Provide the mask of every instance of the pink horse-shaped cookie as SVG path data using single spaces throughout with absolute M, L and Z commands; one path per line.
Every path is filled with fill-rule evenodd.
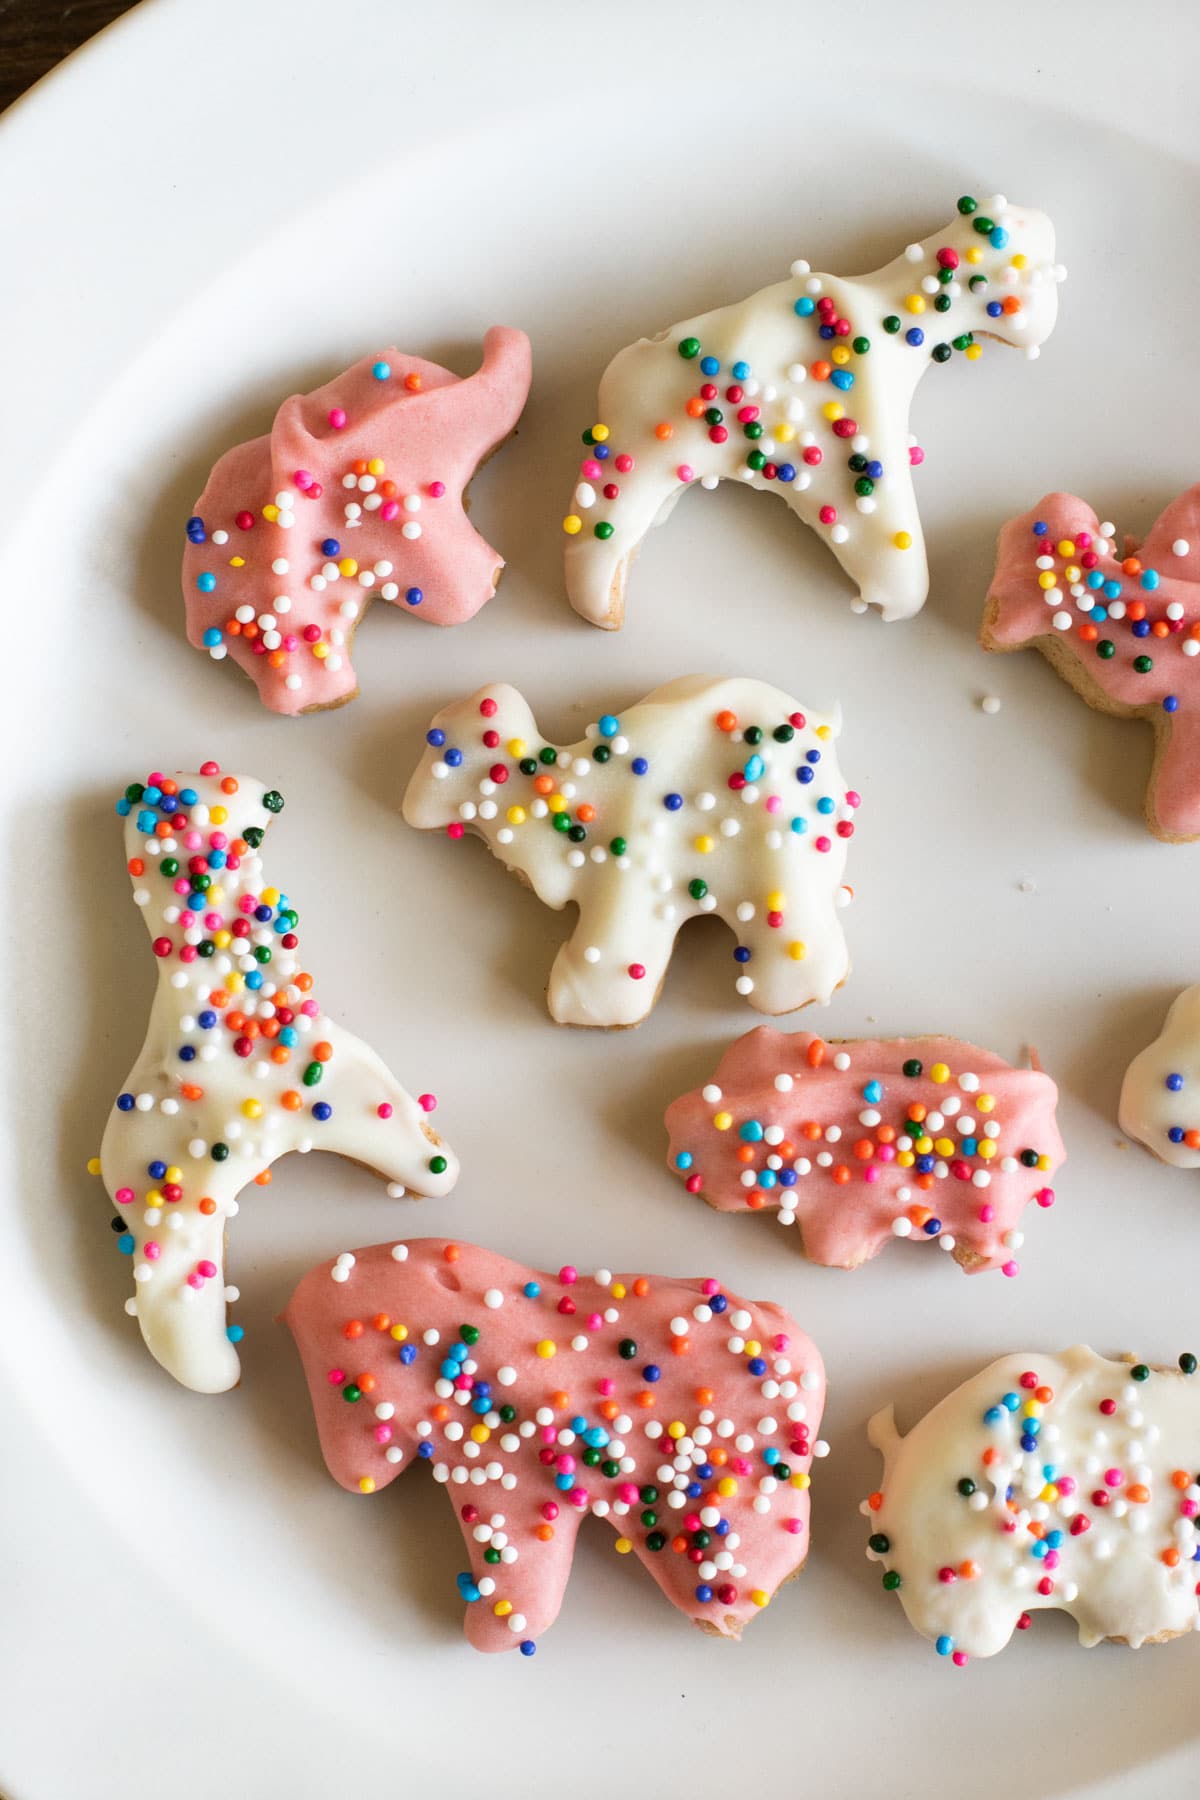
M 730 1295 L 718 1281 L 537 1271 L 472 1245 L 429 1239 L 346 1252 L 307 1273 L 284 1313 L 303 1360 L 326 1464 L 349 1491 L 369 1495 L 421 1460 L 453 1502 L 471 1563 L 457 1585 L 467 1604 L 466 1635 L 478 1650 L 531 1652 L 560 1609 L 580 1525 L 590 1513 L 617 1529 L 616 1550 L 636 1555 L 673 1605 L 710 1634 L 734 1638 L 806 1560 L 808 1544 L 810 1465 L 827 1448 L 818 1439 L 826 1379 L 816 1347 L 781 1307 Z
M 188 523 L 182 577 L 189 640 L 218 661 L 230 656 L 253 680 L 266 707 L 290 715 L 342 705 L 358 693 L 350 652 L 355 628 L 377 596 L 428 622 L 448 626 L 469 620 L 495 592 L 504 559 L 468 524 L 462 495 L 478 464 L 514 430 L 529 391 L 531 364 L 529 341 L 520 330 L 496 327 L 485 334 L 482 366 L 467 378 L 393 348 L 365 357 L 324 387 L 283 401 L 269 434 L 229 450 L 216 465 Z

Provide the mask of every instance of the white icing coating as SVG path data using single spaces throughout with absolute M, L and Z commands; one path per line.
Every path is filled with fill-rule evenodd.
M 1118 1117 L 1122 1131 L 1142 1144 L 1161 1160 L 1180 1168 L 1200 1168 L 1200 984 L 1184 989 L 1171 1005 L 1159 1037 L 1133 1059 L 1127 1070 L 1121 1092 Z M 1172 1142 L 1172 1130 L 1181 1135 Z
M 691 676 L 668 683 L 619 716 L 605 714 L 582 742 L 566 748 L 548 746 L 524 697 L 506 684 L 493 684 L 439 712 L 403 801 L 403 815 L 412 826 L 474 832 L 553 909 L 575 903 L 579 921 L 555 959 L 547 993 L 551 1015 L 561 1023 L 610 1027 L 636 1024 L 651 1010 L 679 930 L 688 919 L 713 912 L 739 936 L 735 987 L 759 1012 L 780 1013 L 829 997 L 849 972 L 845 940 L 837 912 L 847 845 L 859 796 L 844 785 L 833 749 L 841 714 L 813 715 L 776 687 L 746 678 Z M 575 834 L 554 827 L 554 816 L 566 812 Z M 746 742 L 745 731 L 761 728 L 761 742 Z
M 791 277 L 730 306 L 685 320 L 618 353 L 601 379 L 598 407 L 599 448 L 588 444 L 564 528 L 566 585 L 574 608 L 597 626 L 620 627 L 628 567 L 648 529 L 664 520 L 685 490 L 732 478 L 782 495 L 795 513 L 824 537 L 858 590 L 857 610 L 876 604 L 888 620 L 912 616 L 926 600 L 928 572 L 911 471 L 923 455 L 909 434 L 909 411 L 916 384 L 934 359 L 979 356 L 978 335 L 988 335 L 1033 354 L 1054 328 L 1062 269 L 1054 264 L 1054 228 L 1044 215 L 994 196 L 953 217 L 947 226 L 868 276 L 838 278 L 795 263 Z M 756 471 L 746 459 L 760 454 L 766 463 Z M 992 238 L 974 229 L 990 221 Z
M 902 1579 L 897 1591 L 910 1623 L 955 1661 L 996 1653 L 1036 1609 L 1061 1609 L 1073 1616 L 1085 1647 L 1109 1638 L 1140 1644 L 1191 1630 L 1197 1622 L 1197 1518 L 1200 1514 L 1200 1377 L 1105 1359 L 1084 1345 L 1058 1354 L 1016 1353 L 996 1361 L 949 1395 L 902 1439 L 889 1406 L 870 1421 L 869 1439 L 885 1458 L 881 1491 L 863 1506 L 873 1534 L 868 1556 Z M 1021 1447 L 1031 1420 L 1037 1428 L 1036 1448 Z
M 128 1304 L 154 1357 L 183 1384 L 200 1392 L 223 1392 L 239 1380 L 239 1360 L 226 1326 L 225 1232 L 243 1186 L 268 1181 L 270 1165 L 290 1151 L 327 1150 L 362 1163 L 384 1175 L 398 1192 L 445 1195 L 458 1177 L 457 1159 L 426 1125 L 424 1108 L 402 1088 L 373 1049 L 323 1014 L 299 954 L 290 901 L 265 881 L 257 845 L 283 800 L 252 778 L 223 776 L 213 763 L 202 774 L 175 777 L 173 799 L 156 786 L 129 790 L 121 802 L 131 880 L 158 958 L 158 981 L 143 1049 L 107 1122 L 98 1167 L 131 1242 L 136 1297 Z

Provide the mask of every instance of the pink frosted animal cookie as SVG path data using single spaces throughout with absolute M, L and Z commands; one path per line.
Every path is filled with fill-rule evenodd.
M 1200 489 L 1197 485 L 1166 507 L 1141 544 L 1126 535 L 1122 543 L 1112 522 L 1101 522 L 1087 503 L 1065 492 L 1046 495 L 1035 509 L 1003 526 L 980 639 L 985 649 L 1005 652 L 1035 646 L 1088 704 L 1103 712 L 1148 720 L 1155 730 L 1155 753 L 1144 807 L 1151 832 L 1168 842 L 1188 842 L 1200 837 L 1200 554 Z
M 674 1101 L 666 1112 L 670 1164 L 692 1192 L 718 1211 L 776 1209 L 781 1224 L 799 1226 L 806 1255 L 819 1264 L 850 1269 L 875 1256 L 892 1237 L 937 1241 L 968 1273 L 997 1267 L 1015 1276 L 1021 1214 L 1031 1201 L 1048 1208 L 1056 1197 L 1047 1182 L 1065 1157 L 1055 1118 L 1057 1089 L 1039 1069 L 1019 1070 L 974 1045 L 944 1037 L 827 1042 L 808 1032 L 787 1034 L 760 1026 L 729 1047 L 710 1082 Z
M 482 367 L 467 379 L 393 348 L 366 357 L 323 387 L 283 401 L 269 434 L 233 448 L 216 464 L 188 525 L 182 578 L 189 640 L 218 661 L 230 656 L 254 681 L 265 706 L 288 716 L 342 705 L 358 693 L 350 646 L 361 617 L 376 596 L 427 622 L 450 626 L 470 619 L 494 593 L 504 560 L 467 522 L 462 495 L 478 464 L 514 430 L 528 395 L 531 367 L 529 340 L 521 331 L 497 326 L 485 334 Z
M 841 880 L 860 795 L 843 784 L 834 749 L 841 713 L 816 716 L 778 689 L 752 679 L 691 676 L 666 684 L 623 712 L 602 714 L 580 743 L 560 748 L 546 742 L 524 697 L 504 683 L 493 684 L 439 712 L 426 735 L 427 750 L 403 797 L 404 818 L 417 828 L 444 828 L 453 840 L 471 830 L 552 909 L 575 903 L 579 917 L 551 970 L 547 1002 L 553 1018 L 563 1024 L 609 1027 L 636 1025 L 654 1006 L 680 928 L 691 918 L 713 912 L 735 930 L 736 989 L 758 1010 L 776 1014 L 828 999 L 849 971 L 838 906 L 849 895 Z
M 955 1666 L 997 1653 L 1043 1609 L 1072 1615 L 1085 1648 L 1106 1640 L 1134 1647 L 1160 1643 L 1196 1629 L 1200 1507 L 1200 1391 L 1195 1354 L 1183 1353 L 1174 1369 L 1102 1357 L 1084 1344 L 1058 1353 L 1024 1352 L 1002 1357 L 965 1382 L 901 1436 L 890 1405 L 870 1420 L 869 1438 L 885 1459 L 882 1483 L 861 1509 L 871 1524 L 867 1555 L 883 1569 L 882 1586 L 896 1595 L 914 1628 Z
M 225 1240 L 243 1188 L 269 1183 L 272 1163 L 289 1152 L 329 1151 L 375 1169 L 389 1181 L 391 1194 L 445 1195 L 458 1177 L 457 1159 L 426 1122 L 434 1097 L 412 1098 L 368 1045 L 326 1015 L 300 953 L 297 910 L 289 896 L 268 882 L 259 853 L 268 827 L 285 805 L 279 792 L 206 762 L 196 775 L 154 773 L 125 789 L 115 808 L 124 821 L 127 868 L 156 958 L 157 983 L 143 1048 L 110 1112 L 95 1168 L 115 1205 L 118 1247 L 131 1257 L 134 1295 L 126 1304 L 154 1358 L 183 1385 L 200 1392 L 223 1392 L 238 1381 L 241 1327 L 227 1323 L 227 1305 L 239 1296 L 224 1280 Z
M 665 519 L 683 493 L 731 479 L 782 498 L 828 544 L 857 591 L 855 611 L 877 605 L 887 620 L 911 617 L 927 598 L 928 572 L 912 477 L 924 454 L 910 434 L 909 411 L 918 380 L 934 364 L 980 357 L 980 335 L 1021 347 L 1033 358 L 1055 325 L 1062 269 L 1054 263 L 1054 231 L 1046 216 L 998 197 L 979 201 L 964 195 L 949 223 L 923 242 L 911 244 L 875 273 L 853 278 L 813 273 L 805 261 L 793 263 L 789 278 L 724 308 L 682 322 L 619 352 L 600 380 L 597 423 L 583 433 L 584 455 L 564 525 L 566 586 L 574 609 L 597 626 L 621 627 L 629 568 L 648 530 Z
M 370 1495 L 421 1460 L 448 1494 L 466 1544 L 471 1568 L 458 1576 L 468 1639 L 479 1650 L 530 1653 L 561 1607 L 579 1528 L 589 1513 L 615 1528 L 618 1553 L 633 1552 L 675 1607 L 708 1633 L 734 1639 L 808 1557 L 810 1463 L 827 1449 L 818 1438 L 826 1385 L 821 1357 L 810 1340 L 780 1306 L 738 1299 L 716 1281 L 538 1271 L 472 1245 L 428 1239 L 346 1252 L 305 1275 L 284 1312 L 302 1358 L 326 1463 L 335 1479 L 350 1492 Z

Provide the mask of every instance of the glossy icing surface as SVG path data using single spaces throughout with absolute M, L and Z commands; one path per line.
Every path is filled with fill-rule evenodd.
M 416 1100 L 402 1088 L 375 1051 L 326 1015 L 299 952 L 298 915 L 289 897 L 268 883 L 259 850 L 284 798 L 252 778 L 229 776 L 209 762 L 195 776 L 154 774 L 127 789 L 116 805 L 124 819 L 128 873 L 157 958 L 157 983 L 144 1046 L 109 1116 L 96 1169 L 116 1207 L 119 1247 L 131 1257 L 135 1297 L 126 1303 L 153 1355 L 181 1384 L 202 1392 L 223 1391 L 238 1381 L 240 1327 L 226 1324 L 226 1303 L 238 1297 L 224 1276 L 225 1234 L 246 1185 L 269 1183 L 271 1164 L 290 1151 L 327 1150 L 362 1163 L 389 1179 L 393 1192 L 444 1195 L 457 1180 L 458 1161 L 425 1122 L 434 1097 Z
M 1055 1118 L 1057 1088 L 1044 1072 L 1014 1069 L 992 1053 L 948 1037 L 828 1042 L 809 1032 L 784 1033 L 763 1026 L 742 1037 L 725 1052 L 711 1081 L 675 1100 L 666 1112 L 670 1165 L 692 1192 L 718 1211 L 776 1210 L 780 1223 L 798 1227 L 806 1255 L 817 1263 L 849 1269 L 876 1255 L 893 1237 L 936 1242 L 969 1271 L 994 1268 L 1016 1275 L 1022 1213 L 1032 1200 L 1049 1207 L 1056 1197 L 1050 1181 L 1065 1155 Z
M 1197 1520 L 1200 1516 L 1200 1388 L 1195 1381 L 1196 1357 L 1186 1353 L 1176 1371 L 1105 1359 L 1084 1345 L 1053 1355 L 1030 1351 L 1001 1358 L 957 1389 L 901 1438 L 890 1406 L 872 1419 L 868 1435 L 885 1460 L 881 1487 L 863 1507 L 872 1529 L 867 1555 L 883 1567 L 883 1587 L 897 1593 L 911 1624 L 956 1664 L 998 1652 L 1037 1610 L 1056 1608 L 1072 1614 L 1085 1647 L 1111 1637 L 1135 1646 L 1191 1630 L 1197 1622 Z
M 458 1579 L 468 1639 L 480 1651 L 532 1650 L 560 1609 L 580 1525 L 590 1513 L 615 1528 L 617 1553 L 636 1555 L 673 1605 L 707 1632 L 735 1638 L 808 1556 L 810 1464 L 827 1449 L 818 1436 L 826 1386 L 817 1348 L 780 1307 L 730 1295 L 718 1281 L 532 1269 L 474 1245 L 427 1239 L 343 1253 L 306 1274 L 284 1312 L 303 1361 L 326 1463 L 338 1483 L 354 1493 L 373 1494 L 418 1460 L 426 1462 L 454 1505 L 471 1565 Z
M 485 334 L 482 367 L 467 379 L 393 348 L 371 354 L 319 389 L 283 401 L 269 434 L 229 450 L 216 465 L 188 523 L 182 574 L 189 640 L 218 661 L 230 656 L 254 681 L 265 706 L 289 715 L 343 704 L 358 692 L 350 648 L 361 617 L 376 596 L 425 621 L 448 626 L 470 619 L 493 594 L 504 560 L 467 522 L 462 494 L 477 466 L 515 427 L 528 395 L 531 367 L 529 341 L 519 330 L 497 327 Z
M 1140 545 L 1097 516 L 1089 504 L 1066 492 L 1046 495 L 1033 510 L 1007 523 L 1002 530 L 981 638 L 985 648 L 1004 651 L 1036 646 L 1091 704 L 1115 713 L 1146 718 L 1155 726 L 1158 742 L 1147 795 L 1147 818 L 1158 835 L 1190 842 L 1200 833 L 1200 488 L 1189 489 L 1164 510 Z
M 566 518 L 565 575 L 572 606 L 595 625 L 620 627 L 629 565 L 648 529 L 665 519 L 685 490 L 731 478 L 779 496 L 828 544 L 857 591 L 856 609 L 877 605 L 888 620 L 909 617 L 927 597 L 928 570 L 911 475 L 925 455 L 909 432 L 909 409 L 918 380 L 934 363 L 980 356 L 979 334 L 1023 347 L 1031 357 L 1054 328 L 1062 269 L 1054 263 L 1054 231 L 1046 216 L 996 196 L 986 201 L 964 196 L 948 225 L 868 276 L 815 274 L 804 260 L 793 264 L 790 277 L 738 303 L 687 320 L 619 352 L 600 381 L 597 422 L 583 433 L 584 457 Z
M 1131 1061 L 1124 1078 L 1119 1105 L 1120 1129 L 1143 1144 L 1160 1160 L 1181 1168 L 1200 1168 L 1200 984 L 1185 989 L 1170 1006 L 1161 1034 Z
M 421 828 L 444 828 L 453 839 L 473 831 L 551 907 L 578 906 L 576 928 L 555 959 L 547 991 L 551 1014 L 559 1023 L 602 1026 L 636 1025 L 653 1007 L 680 927 L 690 918 L 714 912 L 736 931 L 736 988 L 757 1010 L 779 1014 L 830 996 L 849 970 L 837 907 L 844 898 L 842 876 L 859 795 L 843 785 L 834 750 L 841 715 L 813 715 L 777 688 L 750 679 L 691 676 L 668 683 L 620 714 L 604 714 L 581 742 L 564 748 L 548 744 L 523 696 L 505 684 L 492 684 L 437 713 L 402 805 L 406 821 Z

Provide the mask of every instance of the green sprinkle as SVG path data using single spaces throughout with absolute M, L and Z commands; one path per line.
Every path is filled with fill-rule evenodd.
M 692 360 L 699 354 L 701 347 L 700 340 L 693 336 L 689 336 L 681 341 L 678 346 L 678 351 L 681 357 L 686 360 Z
M 923 1072 L 923 1063 L 916 1059 L 909 1059 L 902 1064 L 902 1071 L 905 1076 L 911 1078 L 918 1078 Z
M 1187 1376 L 1195 1373 L 1197 1366 L 1197 1357 L 1190 1353 L 1182 1353 L 1178 1359 L 1180 1368 Z
M 695 878 L 689 882 L 688 890 L 691 897 L 697 900 L 703 899 L 708 892 L 708 885 L 702 878 Z
M 852 341 L 852 347 L 855 352 L 860 355 L 864 355 L 870 351 L 870 340 L 864 336 L 856 336 Z
M 447 1168 L 447 1159 L 443 1156 L 437 1155 L 430 1159 L 428 1167 L 432 1173 L 439 1175 L 445 1172 Z
M 884 1554 L 890 1549 L 890 1540 L 884 1533 L 875 1533 L 869 1537 L 869 1548 L 877 1554 Z
M 901 325 L 901 321 L 899 317 L 895 315 L 888 315 L 882 321 L 883 329 L 890 334 L 894 334 L 900 331 Z
M 977 210 L 977 201 L 969 195 L 964 195 L 957 200 L 957 210 L 961 215 L 968 216 Z
M 898 1572 L 890 1570 L 885 1572 L 882 1578 L 882 1585 L 886 1591 L 895 1591 L 900 1587 L 902 1578 Z
M 276 790 L 269 790 L 263 797 L 263 806 L 273 814 L 278 814 L 283 810 L 285 802 L 282 795 Z
M 1112 640 L 1100 639 L 1096 646 L 1096 653 L 1101 659 L 1110 660 L 1115 654 L 1115 645 Z
M 303 1072 L 302 1079 L 305 1086 L 313 1087 L 319 1084 L 323 1075 L 323 1065 L 318 1061 L 314 1061 L 307 1065 Z
M 594 535 L 597 539 L 606 540 L 611 538 L 614 533 L 614 527 L 610 521 L 601 521 L 594 528 Z
M 1147 655 L 1139 655 L 1134 659 L 1133 666 L 1134 670 L 1140 674 L 1149 673 L 1153 667 L 1153 659 Z
M 1133 1365 L 1130 1372 L 1133 1380 L 1140 1382 L 1148 1380 L 1151 1372 L 1149 1366 L 1141 1363 Z
M 611 854 L 617 857 L 625 855 L 627 851 L 627 840 L 621 836 L 616 836 L 610 842 L 609 847 Z

